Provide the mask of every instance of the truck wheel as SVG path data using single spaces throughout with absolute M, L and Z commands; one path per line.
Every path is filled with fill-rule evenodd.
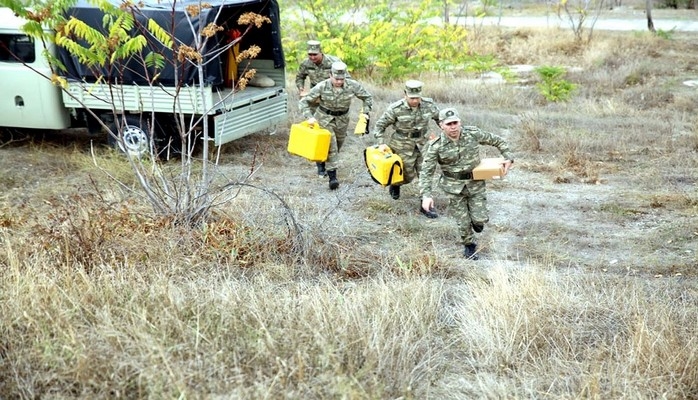
M 109 143 L 113 146 L 130 156 L 137 157 L 141 157 L 149 153 L 150 145 L 150 137 L 148 124 L 148 120 L 134 116 L 124 116 L 122 133 L 123 141 L 109 134 Z M 111 124 L 111 131 L 117 134 L 120 131 L 116 121 Z

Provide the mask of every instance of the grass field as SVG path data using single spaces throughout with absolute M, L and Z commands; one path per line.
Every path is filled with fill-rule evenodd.
M 74 135 L 4 131 L 0 155 L 0 398 L 407 399 L 535 398 L 540 399 L 698 399 L 698 92 L 683 83 L 698 76 L 698 45 L 695 34 L 674 34 L 669 41 L 643 32 L 596 32 L 590 44 L 576 45 L 570 32 L 527 29 L 484 29 L 469 35 L 469 47 L 477 54 L 495 53 L 504 65 L 554 65 L 567 67 L 566 79 L 579 85 L 570 102 L 549 103 L 537 92 L 535 73 L 517 74 L 509 83 L 492 84 L 465 73 L 415 77 L 425 81 L 425 93 L 443 107 L 456 106 L 466 122 L 506 137 L 516 154 L 516 165 L 506 179 L 488 184 L 491 221 L 479 238 L 483 260 L 465 261 L 444 193 L 435 196 L 441 217 L 431 221 L 418 214 L 419 194 L 415 183 L 404 187 L 402 199 L 395 201 L 368 176 L 360 155 L 370 138 L 351 136 L 341 151 L 340 190 L 330 192 L 311 164 L 286 152 L 289 125 L 301 119 L 292 101 L 289 124 L 274 135 L 254 135 L 224 146 L 215 173 L 218 182 L 240 182 L 203 229 L 189 229 L 154 214 L 142 197 L 125 158 L 104 146 L 106 140 Z M 375 117 L 401 95 L 401 84 L 383 88 L 365 81 L 376 101 Z

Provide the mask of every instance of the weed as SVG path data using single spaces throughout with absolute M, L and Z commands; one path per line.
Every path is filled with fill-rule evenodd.
M 541 95 L 547 100 L 553 102 L 565 101 L 569 99 L 578 86 L 562 78 L 566 75 L 566 70 L 564 67 L 554 66 L 541 66 L 534 69 L 542 81 L 536 85 Z

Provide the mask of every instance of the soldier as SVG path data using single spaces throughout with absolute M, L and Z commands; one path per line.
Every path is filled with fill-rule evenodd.
M 374 135 L 379 145 L 388 145 L 393 152 L 400 156 L 403 162 L 404 180 L 398 185 L 389 185 L 389 192 L 392 198 L 396 200 L 400 198 L 400 186 L 411 182 L 418 175 L 421 168 L 422 158 L 421 151 L 425 144 L 427 139 L 429 119 L 434 120 L 437 125 L 439 110 L 431 98 L 422 97 L 423 82 L 415 80 L 409 80 L 405 83 L 404 98 L 389 105 L 375 125 Z M 385 129 L 391 125 L 395 128 L 388 144 L 384 137 Z
M 330 77 L 331 67 L 333 62 L 341 61 L 338 57 L 327 54 L 323 54 L 321 48 L 321 43 L 316 40 L 311 40 L 307 42 L 307 53 L 308 57 L 300 64 L 295 82 L 301 98 L 309 92 L 305 88 L 305 84 L 306 78 L 309 82 L 309 86 L 311 89 L 320 82 Z M 322 177 L 326 176 L 325 163 L 316 163 L 318 171 L 318 175 Z M 312 114 L 317 108 L 317 102 L 310 105 Z
M 474 239 L 474 232 L 481 232 L 489 219 L 486 201 L 486 186 L 484 180 L 472 180 L 472 170 L 480 163 L 479 144 L 495 146 L 506 160 L 503 162 L 505 174 L 514 162 L 512 154 L 503 138 L 473 126 L 463 126 L 455 108 L 448 108 L 440 111 L 439 118 L 442 131 L 437 137 L 430 141 L 425 152 L 419 180 L 420 191 L 422 196 L 421 212 L 430 218 L 436 218 L 437 214 L 433 211 L 434 203 L 432 195 L 433 176 L 438 163 L 442 172 L 438 185 L 449 195 L 449 206 L 457 221 L 464 247 L 464 255 L 467 259 L 478 260 L 476 252 L 477 245 Z
M 346 138 L 349 121 L 348 114 L 353 96 L 363 101 L 363 110 L 367 119 L 373 103 L 372 96 L 358 81 L 348 78 L 346 63 L 341 62 L 334 62 L 331 68 L 331 77 L 315 85 L 306 96 L 300 100 L 300 110 L 309 123 L 317 123 L 332 133 L 329 153 L 327 161 L 327 175 L 329 179 L 329 189 L 334 190 L 340 186 L 337 178 L 338 154 Z M 317 102 L 319 107 L 313 112 L 310 105 Z M 323 170 L 325 166 L 323 162 Z

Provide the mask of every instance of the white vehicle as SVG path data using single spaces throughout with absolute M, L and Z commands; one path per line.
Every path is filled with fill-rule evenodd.
M 127 152 L 141 154 L 147 151 L 150 127 L 154 125 L 156 143 L 166 143 L 176 136 L 175 118 L 185 116 L 186 121 L 204 117 L 209 119 L 209 137 L 217 146 L 256 132 L 274 128 L 287 119 L 287 96 L 284 57 L 280 34 L 279 9 L 276 0 L 225 0 L 201 12 L 200 24 L 214 21 L 225 28 L 211 43 L 208 54 L 220 54 L 206 63 L 203 92 L 195 69 L 168 64 L 160 72 L 156 85 L 149 85 L 145 75 L 154 73 L 134 60 L 127 61 L 117 75 L 109 75 L 109 71 L 94 71 L 84 67 L 64 49 L 53 47 L 48 49 L 66 65 L 67 71 L 64 75 L 69 84 L 64 92 L 43 75 L 51 77 L 49 66 L 42 54 L 43 45 L 21 31 L 24 22 L 9 9 L 0 7 L 0 127 L 28 128 L 58 130 L 85 126 L 92 133 L 104 134 L 100 124 L 86 110 L 91 110 L 116 132 L 117 123 L 121 125 Z M 192 43 L 192 30 L 183 13 L 189 2 L 177 3 L 177 12 L 173 13 L 171 6 L 155 3 L 140 5 L 141 17 L 156 19 L 165 30 L 172 26 L 177 42 Z M 254 28 L 241 38 L 239 50 L 256 44 L 261 50 L 257 57 L 238 63 L 226 52 L 219 51 L 233 32 L 238 33 L 246 27 L 236 26 L 238 17 L 244 12 L 252 12 L 268 17 L 272 22 Z M 68 12 L 93 27 L 102 30 L 102 11 L 90 4 L 78 4 Z M 243 72 L 254 68 L 258 76 L 266 77 L 264 84 L 238 90 L 237 80 Z M 166 57 L 168 49 L 159 49 Z

